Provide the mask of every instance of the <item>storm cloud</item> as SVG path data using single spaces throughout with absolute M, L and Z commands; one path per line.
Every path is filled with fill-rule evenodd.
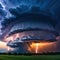
M 15 1 L 14 0 L 0 0 L 2 6 L 0 7 L 1 8 L 0 10 L 0 16 L 2 16 L 3 19 L 3 21 L 2 21 L 2 28 L 1 29 L 2 30 L 2 33 L 6 33 L 4 31 L 7 31 L 8 32 L 8 30 L 5 29 L 12 24 L 12 22 L 16 21 L 15 22 L 18 21 L 18 22 L 21 22 L 21 19 L 23 19 L 28 17 L 28 18 L 32 18 L 32 16 L 30 14 L 32 13 L 33 17 L 36 17 L 36 20 L 37 18 L 39 19 L 40 18 L 42 19 L 42 18 L 46 20 L 43 20 L 45 22 L 48 23 L 48 24 L 51 23 L 54 27 L 58 33 L 60 33 L 60 0 L 53 0 L 53 1 L 52 0 L 34 0 L 32 1 L 32 0 L 15 0 Z M 27 19 L 26 21 L 28 21 Z M 7 18 L 6 15 L 7 15 Z M 59 45 L 59 42 L 58 45 Z M 2 8 L 4 8 L 2 9 Z M 30 13 L 28 14 L 28 13 Z M 41 14 L 39 15 L 39 14 Z M 23 17 L 23 16 L 25 16 Z M 42 17 L 42 16 L 44 16 Z M 38 13 L 38 14 L 37 14 Z M 27 14 L 27 15 L 26 14 Z M 36 15 L 37 14 L 37 15 Z M 29 17 L 30 16 L 30 17 Z M 22 18 L 21 18 L 22 17 Z M 44 18 L 43 17 L 44 17 Z M 21 19 L 20 19 L 21 18 Z M 20 20 L 19 19 L 20 19 Z M 39 20 L 38 20 L 39 21 Z M 1 23 L 1 22 L 0 22 Z M 0 25 L 1 26 L 1 25 Z M 19 49 L 18 49 L 19 50 Z M 58 50 L 59 50 L 59 49 Z
M 58 1 L 54 0 L 53 1 L 51 0 L 47 1 L 49 0 L 33 0 L 35 1 L 29 0 L 14 0 L 16 1 L 10 0 L 12 1 L 8 0 L 7 1 L 5 0 L 1 0 L 1 3 L 4 4 L 2 5 L 6 7 L 6 11 L 7 10 L 13 15 L 15 16 L 5 19 L 6 21 L 7 19 L 7 22 L 4 21 L 2 24 L 2 25 L 6 26 L 15 19 L 16 19 L 17 16 L 27 12 L 32 12 L 41 13 L 41 14 L 49 16 L 55 19 L 56 21 L 57 19 L 58 25 L 58 30 L 59 28 L 59 18 L 60 14 L 59 16 L 59 11 L 60 3 L 59 5 L 60 0 L 56 0 Z M 8 20 L 9 20 L 10 21 L 8 21 Z M 49 19 L 49 21 L 50 21 L 50 20 Z M 5 23 L 4 24 L 4 22 L 5 22 Z M 51 23 L 52 23 L 52 22 L 51 21 Z M 54 23 L 54 22 L 53 21 L 53 23 Z M 55 22 L 55 24 L 56 24 L 56 23 Z

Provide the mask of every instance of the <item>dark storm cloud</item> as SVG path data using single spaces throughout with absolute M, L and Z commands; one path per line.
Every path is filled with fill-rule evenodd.
M 59 10 L 59 6 L 60 6 L 59 2 L 60 0 L 54 0 L 52 1 L 52 0 L 34 0 L 33 2 L 32 0 L 16 0 L 14 1 L 12 0 L 10 1 L 10 0 L 7 0 L 7 1 L 6 0 L 3 0 L 4 2 L 3 3 L 5 4 L 5 6 L 7 6 L 8 7 L 11 14 L 15 15 L 15 16 L 21 15 L 22 13 L 24 13 L 24 12 L 26 13 L 26 12 L 36 12 L 39 13 L 39 12 L 46 15 L 51 15 L 51 17 L 55 18 L 55 19 L 58 18 L 59 14 L 57 14 L 57 11 L 59 13 L 59 11 L 58 10 Z M 8 25 L 9 24 L 9 22 L 11 22 L 16 19 L 16 17 L 13 18 L 4 19 L 7 20 L 7 22 L 4 21 L 2 25 L 5 25 L 5 24 Z M 10 8 L 12 8 L 11 10 Z M 58 7 L 56 8 L 56 7 Z M 45 11 L 43 12 L 43 11 Z M 8 20 L 10 20 L 8 21 Z M 14 7 L 14 8 L 13 7 Z M 58 9 L 57 9 L 58 8 Z M 55 16 L 55 17 L 54 16 Z M 5 22 L 5 23 L 4 22 Z M 51 23 L 52 23 L 52 22 Z
M 3 8 L 1 4 L 0 5 L 0 21 L 1 19 L 1 18 L 5 17 L 7 13 L 5 12 L 7 11 L 3 10 Z
M 6 12 L 2 9 L 0 9 L 0 16 L 6 16 Z
M 2 9 L 3 8 L 1 4 L 0 5 L 0 9 Z
M 38 20 L 36 21 L 41 21 L 46 23 L 50 23 L 54 25 L 56 25 L 57 21 L 56 23 L 56 19 L 55 21 L 51 16 L 51 13 L 46 13 L 45 11 L 41 11 L 39 6 L 35 6 L 29 7 L 26 5 L 21 5 L 21 6 L 14 8 L 9 9 L 10 13 L 16 17 L 6 18 L 2 23 L 2 24 L 5 28 L 10 24 L 15 21 L 22 21 L 22 19 L 26 19 L 24 20 L 27 21 L 32 18 L 33 19 L 35 20 L 33 21 Z M 36 18 L 35 19 L 35 17 L 36 17 Z M 42 20 L 39 20 L 40 19 Z
M 54 1 L 50 0 L 32 0 L 34 1 L 30 0 L 14 0 L 16 1 L 12 0 L 1 0 L 2 4 L 6 6 L 6 7 L 10 9 L 11 8 L 17 8 L 15 7 L 25 4 L 23 5 L 33 6 L 31 5 L 35 6 L 33 5 L 37 6 L 36 5 L 40 7 L 41 10 L 45 10 L 47 12 L 52 12 L 50 13 L 55 14 L 55 11 L 58 10 L 56 9 L 60 7 L 60 2 L 59 4 L 60 0 L 52 0 Z
M 45 17 L 47 17 L 47 21 L 52 23 L 52 24 L 56 25 L 57 22 L 58 22 L 58 28 L 57 28 L 59 30 L 60 27 L 60 0 L 0 0 L 3 1 L 3 5 L 6 6 L 6 9 L 9 9 L 9 11 L 11 14 L 14 15 L 14 17 L 9 17 L 9 18 L 4 19 L 4 21 L 2 22 L 3 30 L 4 30 L 4 28 L 5 28 L 10 25 L 13 22 L 16 20 L 17 21 L 17 18 L 18 20 L 21 19 L 19 18 L 20 17 L 20 15 L 24 15 L 26 19 L 26 15 L 24 14 L 22 14 L 28 12 L 28 13 L 31 13 L 32 12 L 32 13 L 35 13 L 36 12 L 36 13 L 39 13 L 42 14 L 40 16 L 42 17 L 43 15 L 45 16 L 43 19 L 46 19 Z M 3 16 L 5 15 L 5 12 L 3 10 L 0 10 L 0 14 Z M 56 19 L 57 22 L 55 22 L 55 20 L 54 21 L 51 21 L 51 18 L 50 17 L 52 17 L 52 18 Z M 40 15 L 37 15 L 35 17 Z M 17 49 L 20 50 L 20 48 Z M 27 16 L 29 15 L 27 14 Z M 49 18 L 48 16 L 50 16 Z M 26 10 L 26 9 L 28 9 Z M 59 45 L 59 43 L 58 44 Z M 19 16 L 19 17 L 18 16 Z M 33 16 L 34 17 L 34 16 Z M 46 21 L 45 21 L 46 22 Z M 17 51 L 17 50 L 16 51 Z
M 26 16 L 29 16 L 27 15 L 29 14 L 25 15 L 26 12 L 31 13 L 32 11 L 32 13 L 36 12 L 34 13 L 38 13 L 42 14 L 40 15 L 44 20 L 45 19 L 47 20 L 45 21 L 44 22 L 48 21 L 46 22 L 52 22 L 50 23 L 54 25 L 55 28 L 58 21 L 58 28 L 57 28 L 58 30 L 60 26 L 59 21 L 60 17 L 59 19 L 60 15 L 59 16 L 60 12 L 59 13 L 60 10 L 59 9 L 60 5 L 59 1 L 60 3 L 60 0 L 52 0 L 54 1 L 50 0 L 32 0 L 34 1 L 30 0 L 14 0 L 16 1 L 10 0 L 12 1 L 8 0 L 1 0 L 1 1 L 3 5 L 4 7 L 5 5 L 6 9 L 8 8 L 10 13 L 13 15 L 14 15 L 14 17 L 10 17 L 5 19 L 4 20 L 2 23 L 3 29 L 1 30 L 3 30 L 11 23 L 18 19 L 19 21 L 20 17 L 19 19 L 20 15 L 23 15 L 27 18 Z M 34 17 L 39 16 L 39 15 L 35 15 L 37 16 L 32 16 Z M 42 15 L 45 15 L 45 17 L 43 18 Z M 48 19 L 45 18 L 46 16 L 47 18 Z M 53 18 L 52 20 L 50 19 Z M 3 1 L 4 2 L 2 2 L 2 1 Z M 21 12 L 20 13 L 20 11 L 21 11 Z M 23 13 L 24 13 L 25 14 L 23 14 Z M 19 16 L 19 17 L 18 18 L 18 16 Z M 48 17 L 49 16 L 51 17 Z M 55 22 L 55 20 L 56 20 L 56 21 Z
M 13 4 L 13 2 L 12 2 L 13 0 L 11 0 L 11 2 L 9 0 L 6 1 L 6 0 L 4 0 L 6 3 L 5 3 L 6 5 L 5 6 L 7 6 L 9 9 L 10 14 L 15 15 L 13 17 L 8 17 L 8 18 L 6 18 L 3 20 L 2 25 L 3 26 L 2 29 L 1 29 L 2 31 L 5 30 L 7 27 L 8 26 L 12 24 L 12 22 L 18 21 L 19 22 L 23 21 L 25 19 L 25 21 L 32 21 L 31 18 L 33 19 L 32 17 L 34 17 L 35 18 L 34 21 L 37 20 L 39 22 L 39 20 L 38 19 L 40 19 L 40 21 L 51 24 L 54 26 L 54 29 L 57 25 L 58 24 L 57 30 L 59 30 L 60 24 L 58 24 L 59 20 L 58 20 L 58 17 L 59 15 L 57 14 L 57 11 L 58 13 L 60 12 L 58 10 L 59 9 L 59 3 L 58 3 L 59 1 L 57 0 L 56 2 L 55 0 L 52 1 L 52 0 L 50 0 L 48 1 L 48 0 L 34 0 L 33 2 L 32 0 L 28 0 L 29 3 L 27 3 L 27 0 L 25 1 L 22 0 L 22 2 L 18 2 L 18 0 L 13 1 L 16 2 L 16 4 L 15 3 Z M 30 13 L 34 13 L 32 15 Z M 19 3 L 21 3 L 20 5 Z M 58 7 L 58 9 L 56 7 Z M 37 17 L 36 19 L 35 17 Z M 42 18 L 43 20 L 41 20 Z M 39 1 L 41 1 L 39 2 Z M 57 6 L 55 7 L 55 6 Z M 19 0 L 20 1 L 20 0 Z M 17 2 L 16 1 L 17 1 Z M 58 3 L 58 4 L 57 3 Z M 7 8 L 6 8 L 7 9 Z M 29 14 L 28 14 L 29 13 Z M 39 15 L 40 14 L 40 15 Z M 8 15 L 9 16 L 9 15 Z M 27 18 L 28 17 L 28 18 Z M 31 18 L 30 18 L 31 17 Z M 27 19 L 26 19 L 27 18 Z M 29 19 L 28 19 L 29 18 Z M 23 19 L 23 20 L 22 20 Z M 30 20 L 29 19 L 30 19 Z

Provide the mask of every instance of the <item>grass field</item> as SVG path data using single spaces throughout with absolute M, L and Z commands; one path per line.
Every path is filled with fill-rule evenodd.
M 26 56 L 20 55 L 16 56 L 12 55 L 0 55 L 0 60 L 60 60 L 60 55 L 45 55 L 33 56 Z

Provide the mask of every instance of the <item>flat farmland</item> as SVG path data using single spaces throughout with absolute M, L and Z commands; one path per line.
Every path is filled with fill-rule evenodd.
M 35 55 L 30 56 L 18 55 L 0 55 L 0 60 L 60 60 L 60 55 L 43 55 L 33 56 Z

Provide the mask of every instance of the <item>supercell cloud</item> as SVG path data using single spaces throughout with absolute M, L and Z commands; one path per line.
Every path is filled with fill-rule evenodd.
M 14 1 L 14 0 L 0 0 L 0 26 L 1 28 L 0 28 L 0 35 L 2 33 L 2 36 L 0 36 L 1 38 L 3 38 L 2 36 L 5 36 L 7 32 L 10 32 L 9 29 L 13 30 L 13 28 L 11 29 L 11 25 L 15 24 L 13 22 L 15 21 L 16 22 L 17 21 L 21 22 L 21 20 L 19 20 L 20 18 L 22 19 L 21 16 L 22 15 L 22 17 L 25 16 L 25 18 L 28 18 L 25 16 L 25 13 L 40 13 L 41 15 L 45 15 L 45 17 L 44 18 L 46 18 L 46 15 L 48 17 L 47 19 L 42 21 L 43 22 L 43 21 L 47 23 L 49 23 L 47 25 L 49 25 L 49 26 L 46 27 L 49 28 L 49 26 L 51 27 L 51 29 L 54 29 L 51 26 L 53 25 L 53 27 L 54 27 L 58 33 L 60 33 L 60 30 L 59 27 L 60 27 L 59 21 L 60 22 L 59 18 L 60 19 L 60 3 L 59 2 L 60 2 L 60 0 L 54 0 L 52 1 L 52 0 L 34 0 L 32 1 L 32 0 L 16 0 Z M 48 18 L 50 18 L 51 17 L 53 20 L 50 19 L 48 20 Z M 28 24 L 26 24 L 27 26 L 30 28 L 30 26 L 28 26 Z M 20 48 L 16 49 L 19 50 Z M 36 17 L 35 14 L 34 17 Z M 35 25 L 32 23 L 32 25 Z M 22 27 L 19 27 L 19 28 L 22 28 Z M 28 21 L 27 19 L 26 21 Z M 24 26 L 26 28 L 25 25 Z M 8 29 L 6 29 L 8 27 Z M 20 25 L 21 26 L 22 24 Z M 9 24 L 9 27 L 8 27 Z M 27 15 L 28 16 L 28 14 Z M 18 16 L 20 16 L 18 17 Z M 19 18 L 17 19 L 17 18 Z M 23 24 L 25 24 L 23 23 Z M 36 26 L 38 26 L 36 25 Z M 44 27 L 42 26 L 42 27 Z M 7 31 L 5 32 L 5 31 Z M 38 16 L 38 15 L 37 15 Z M 42 16 L 41 16 L 42 17 Z M 31 17 L 32 18 L 32 17 Z M 39 17 L 38 17 L 39 18 Z M 51 25 L 50 25 L 51 24 Z M 13 26 L 14 27 L 14 26 Z M 18 29 L 18 28 L 17 28 Z M 59 44 L 59 43 L 58 43 Z M 52 44 L 53 45 L 53 44 Z

